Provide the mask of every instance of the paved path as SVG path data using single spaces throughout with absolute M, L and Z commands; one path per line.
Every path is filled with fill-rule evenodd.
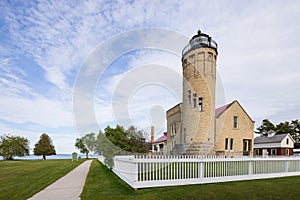
M 92 160 L 87 160 L 66 175 L 59 179 L 55 182 L 47 187 L 43 190 L 28 199 L 30 200 L 78 200 L 80 199 L 80 195 L 82 192 L 89 169 L 91 164 Z

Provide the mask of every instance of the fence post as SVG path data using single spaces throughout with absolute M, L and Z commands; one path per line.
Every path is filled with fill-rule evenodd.
M 204 172 L 203 167 L 203 162 L 200 162 L 199 165 L 199 178 L 203 178 L 203 170 Z
M 132 163 L 133 165 L 133 183 L 134 185 L 137 181 L 138 183 L 138 173 L 139 175 L 138 163 L 136 162 L 136 158 L 134 158 Z
M 287 159 L 285 162 L 285 172 L 289 172 L 289 161 Z
M 252 162 L 254 162 L 250 160 L 248 163 L 248 175 L 252 175 L 253 173 L 253 169 Z

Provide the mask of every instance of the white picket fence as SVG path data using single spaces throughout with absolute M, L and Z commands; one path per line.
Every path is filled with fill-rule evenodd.
M 219 158 L 194 156 L 135 156 L 114 156 L 114 163 L 113 172 L 117 175 L 134 189 L 155 187 L 170 186 L 194 184 L 201 184 L 221 182 L 237 181 L 258 179 L 271 178 L 300 175 L 300 157 L 267 157 L 269 158 L 255 157 L 227 158 L 217 157 Z M 104 157 L 99 157 L 100 162 L 104 161 Z

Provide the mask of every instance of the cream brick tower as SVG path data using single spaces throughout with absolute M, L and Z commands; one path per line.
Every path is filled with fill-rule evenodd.
M 208 35 L 203 33 L 199 30 L 197 35 L 194 35 L 182 52 L 183 82 L 183 96 L 181 126 L 180 143 L 184 145 L 184 150 L 186 154 L 199 154 L 203 155 L 212 154 L 215 142 L 215 98 L 216 76 L 217 45 L 217 43 Z

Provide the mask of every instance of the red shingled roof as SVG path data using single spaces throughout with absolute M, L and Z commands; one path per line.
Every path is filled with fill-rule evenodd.
M 166 131 L 163 135 L 153 142 L 155 143 L 166 142 L 167 140 L 167 134 Z
M 215 110 L 215 117 L 219 117 L 232 103 L 228 103 L 230 104 L 227 104 L 223 106 L 216 109 Z

